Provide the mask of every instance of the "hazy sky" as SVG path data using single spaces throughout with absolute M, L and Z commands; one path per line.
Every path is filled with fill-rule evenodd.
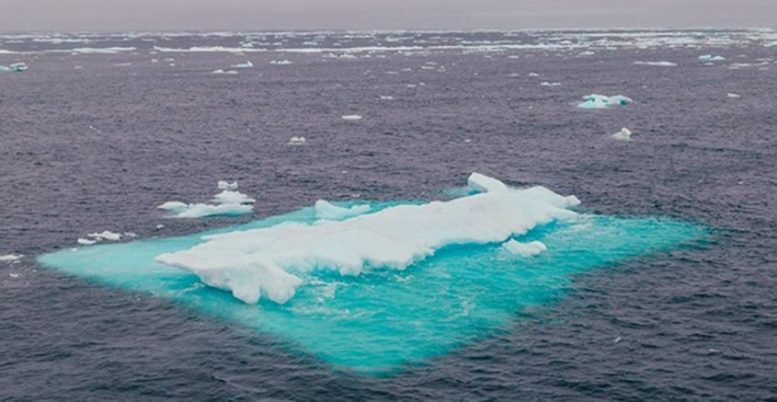
M 663 27 L 777 27 L 777 0 L 274 0 L 0 0 L 0 31 L 56 30 L 172 30 L 195 29 L 209 30 L 274 29 L 457 29 L 490 28 L 510 29 L 533 28 Z

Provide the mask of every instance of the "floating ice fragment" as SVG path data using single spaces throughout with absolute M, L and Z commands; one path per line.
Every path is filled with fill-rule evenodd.
M 253 211 L 253 204 L 256 200 L 236 190 L 229 190 L 225 188 L 232 187 L 237 188 L 237 182 L 229 183 L 225 181 L 219 181 L 217 187 L 223 191 L 215 195 L 213 200 L 215 204 L 211 204 L 199 203 L 191 204 L 178 201 L 168 201 L 156 207 L 171 213 L 173 217 L 180 218 L 198 218 L 210 216 L 230 216 L 246 214 Z
M 531 72 L 527 75 L 530 77 L 539 77 L 539 74 L 535 72 Z
M 395 98 L 392 96 L 380 96 L 380 99 L 383 100 L 392 100 Z
M 17 72 L 21 72 L 25 71 L 29 68 L 28 67 L 25 63 L 21 62 L 17 63 L 9 64 L 9 68 L 13 71 Z
M 611 137 L 615 139 L 625 141 L 629 141 L 633 138 L 631 138 L 632 133 L 629 129 L 624 127 L 618 132 L 612 135 Z
M 11 72 L 9 71 L 18 72 L 22 72 L 27 70 L 28 68 L 26 64 L 24 63 L 13 63 L 8 66 L 2 65 L 0 65 L 0 72 Z
M 741 96 L 740 94 L 732 93 L 728 93 L 727 96 L 729 98 L 740 98 Z
M 11 254 L 8 254 L 4 255 L 0 255 L 0 262 L 12 262 L 20 260 L 23 256 L 24 255 Z
M 726 59 L 722 56 L 716 55 L 714 56 L 710 54 L 705 54 L 707 55 L 702 55 L 697 58 L 701 61 L 709 62 L 712 61 L 723 61 Z
M 672 62 L 666 61 L 635 61 L 634 64 L 637 65 L 657 66 L 664 67 L 668 67 L 677 66 L 677 64 Z
M 515 240 L 511 240 L 504 243 L 501 247 L 512 254 L 527 257 L 536 255 L 541 253 L 547 250 L 547 247 L 542 242 L 538 241 L 534 241 L 527 243 L 520 242 Z
M 297 146 L 304 145 L 306 142 L 306 138 L 303 136 L 298 137 L 294 136 L 296 137 L 291 137 L 288 143 L 288 145 Z
M 213 71 L 212 70 L 212 74 L 227 74 L 231 75 L 238 74 L 238 72 L 234 70 L 228 70 L 218 69 Z M 174 66 L 174 64 L 171 64 L 171 66 Z
M 253 65 L 251 61 L 247 61 L 244 63 L 240 63 L 232 65 L 231 64 L 231 68 L 249 68 L 253 67 Z
M 101 241 L 101 240 L 116 241 L 120 240 L 122 238 L 122 234 L 116 233 L 107 230 L 97 233 L 98 232 L 88 234 L 87 236 L 96 240 Z
M 559 86 L 562 84 L 559 82 L 549 82 L 545 81 L 540 83 L 540 86 L 548 86 L 552 87 Z
M 523 234 L 536 226 L 556 220 L 570 219 L 578 215 L 567 209 L 580 203 L 576 198 L 562 196 L 542 187 L 517 190 L 505 189 L 458 198 L 450 201 L 390 207 L 377 212 L 340 221 L 318 221 L 314 224 L 286 223 L 265 228 L 239 231 L 203 237 L 205 242 L 187 250 L 159 255 L 157 261 L 193 272 L 207 285 L 229 291 L 238 299 L 251 304 L 263 297 L 280 304 L 289 300 L 304 281 L 298 275 L 315 270 L 332 270 L 344 275 L 357 275 L 368 269 L 384 268 L 403 269 L 434 254 L 447 245 L 501 243 L 513 236 Z M 491 179 L 491 187 L 499 180 Z
M 289 60 L 273 60 L 269 62 L 271 63 L 269 64 L 278 65 L 288 65 L 293 63 Z
M 348 121 L 355 121 L 362 120 L 362 116 L 360 115 L 345 115 L 341 116 L 342 119 Z
M 593 109 L 600 109 L 615 105 L 624 106 L 634 102 L 629 98 L 621 95 L 611 96 L 607 96 L 595 94 L 583 96 L 584 102 L 578 104 L 578 108 Z
M 315 204 L 314 208 L 316 212 L 316 216 L 318 219 L 331 220 L 341 220 L 363 214 L 370 210 L 370 206 L 365 204 L 363 205 L 357 205 L 347 208 L 337 206 L 325 200 L 318 200 Z
M 98 241 L 99 240 L 94 240 L 83 238 L 79 238 L 78 237 L 77 242 L 79 245 L 92 245 L 97 243 Z

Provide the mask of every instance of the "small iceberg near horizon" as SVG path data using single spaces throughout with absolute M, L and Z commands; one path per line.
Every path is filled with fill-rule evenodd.
M 589 109 L 604 109 L 613 106 L 625 106 L 631 104 L 633 100 L 622 95 L 608 96 L 596 94 L 592 94 L 583 97 L 583 101 L 577 105 L 578 108 Z

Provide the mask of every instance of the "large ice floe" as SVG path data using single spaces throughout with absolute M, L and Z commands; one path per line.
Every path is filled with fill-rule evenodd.
M 38 256 L 37 260 L 44 266 L 101 283 L 172 300 L 190 309 L 271 335 L 270 345 L 292 353 L 312 356 L 328 364 L 360 374 L 388 375 L 479 341 L 511 325 L 525 310 L 557 301 L 573 290 L 575 274 L 632 261 L 629 269 L 646 269 L 650 265 L 632 257 L 674 258 L 661 252 L 702 244 L 707 229 L 695 224 L 661 217 L 623 217 L 592 215 L 578 208 L 570 209 L 578 201 L 541 187 L 518 189 L 484 175 L 471 175 L 467 192 L 450 201 L 357 201 L 325 203 L 239 225 L 185 236 L 152 238 L 69 249 Z M 248 301 L 261 298 L 256 306 L 234 298 L 233 291 Z
M 205 243 L 184 251 L 160 255 L 157 261 L 194 272 L 205 284 L 229 291 L 237 298 L 247 303 L 256 303 L 262 296 L 278 303 L 287 302 L 303 282 L 299 274 L 318 269 L 334 270 L 343 275 L 358 275 L 369 269 L 386 268 L 401 270 L 432 255 L 443 247 L 454 244 L 477 244 L 500 243 L 528 231 L 537 225 L 575 216 L 568 208 L 580 204 L 574 196 L 564 197 L 542 187 L 518 190 L 509 188 L 494 179 L 477 174 L 477 178 L 488 183 L 481 187 L 488 192 L 449 201 L 396 207 L 342 221 L 320 221 L 313 224 L 290 224 L 207 237 Z M 317 206 L 317 212 L 332 210 Z
M 623 106 L 633 103 L 632 99 L 622 95 L 608 96 L 596 94 L 592 94 L 583 97 L 584 101 L 578 104 L 578 108 L 589 109 L 602 109 L 614 106 Z
M 212 216 L 231 216 L 247 214 L 253 212 L 253 204 L 256 200 L 236 190 L 238 186 L 237 182 L 218 181 L 217 185 L 217 189 L 224 190 L 217 194 L 213 198 L 213 204 L 201 203 L 187 203 L 179 201 L 167 201 L 157 206 L 157 208 L 166 211 L 176 218 L 198 218 Z

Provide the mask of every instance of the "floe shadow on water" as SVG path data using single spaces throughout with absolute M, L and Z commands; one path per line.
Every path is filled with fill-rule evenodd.
M 539 255 L 528 257 L 511 254 L 498 245 L 453 245 L 442 248 L 432 257 L 414 264 L 404 270 L 377 269 L 358 276 L 342 276 L 332 271 L 312 271 L 293 299 L 281 305 L 263 299 L 257 306 L 242 303 L 229 294 L 203 285 L 195 274 L 155 262 L 157 255 L 188 249 L 203 242 L 202 235 L 273 226 L 285 222 L 312 222 L 316 220 L 314 208 L 305 208 L 291 213 L 188 236 L 140 240 L 126 243 L 94 246 L 45 254 L 37 258 L 41 264 L 73 275 L 120 288 L 145 292 L 180 303 L 203 313 L 276 336 L 289 351 L 312 355 L 336 368 L 371 375 L 392 375 L 407 367 L 416 366 L 495 333 L 515 320 L 529 307 L 546 305 L 561 298 L 570 287 L 575 274 L 616 264 L 628 259 L 700 244 L 709 236 L 704 226 L 675 219 L 655 217 L 618 217 L 581 214 L 577 220 L 543 225 L 516 239 L 523 242 L 539 240 L 549 248 Z M 370 203 L 372 212 L 403 203 Z

